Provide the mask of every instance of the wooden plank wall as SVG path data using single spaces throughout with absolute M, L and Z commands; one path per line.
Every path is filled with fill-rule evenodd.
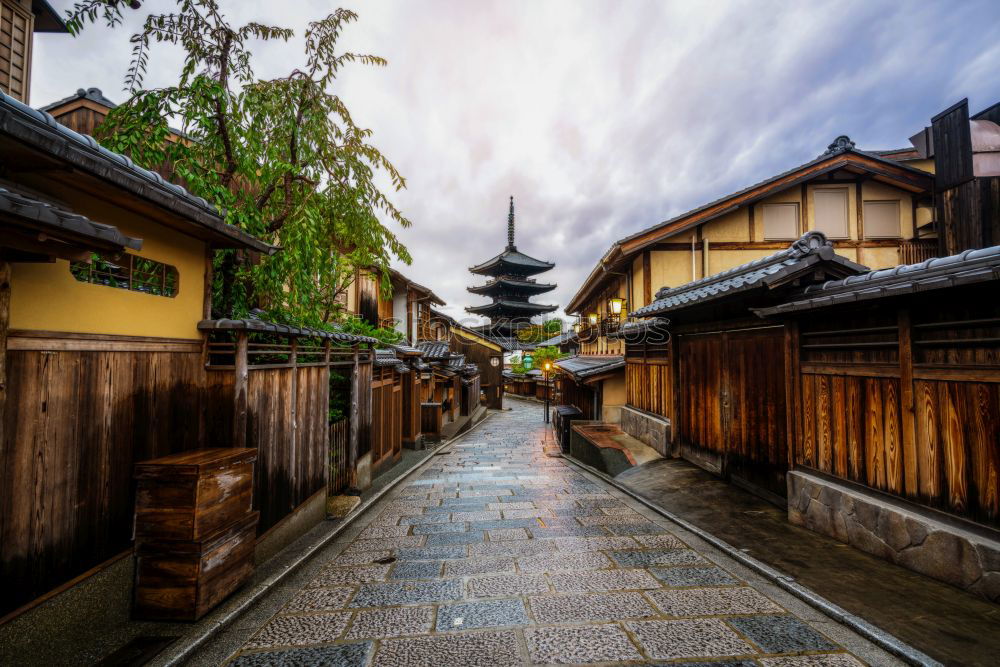
M 467 362 L 476 363 L 479 369 L 481 377 L 481 385 L 487 400 L 487 406 L 492 409 L 502 409 L 503 382 L 502 371 L 502 352 L 497 351 L 473 341 L 468 340 L 456 334 L 452 335 L 450 343 L 453 353 L 465 355 Z M 491 358 L 499 358 L 500 362 L 495 367 L 490 364 Z
M 18 399 L 6 401 L 3 417 L 6 427 L 0 449 L 0 539 L 0 578 L 6 583 L 0 614 L 19 606 L 130 548 L 134 498 L 133 463 L 197 447 L 203 442 L 226 442 L 231 438 L 232 396 L 205 382 L 198 343 L 188 352 L 159 352 L 38 349 L 7 351 L 8 395 Z
M 371 447 L 373 468 L 388 461 L 394 460 L 401 455 L 403 431 L 403 397 L 402 376 L 389 368 L 375 368 L 371 387 L 372 396 Z
M 255 488 L 254 509 L 261 513 L 257 532 L 263 533 L 293 511 L 311 496 L 325 487 L 327 482 L 329 379 L 329 369 L 323 366 L 300 366 L 291 368 L 257 368 L 249 370 L 248 393 L 248 427 L 247 446 L 259 449 L 255 468 Z M 216 373 L 231 374 L 224 371 L 212 371 Z
M 969 292 L 963 297 L 927 297 L 895 312 L 883 307 L 816 316 L 802 325 L 801 364 L 801 435 L 794 448 L 794 463 L 817 470 L 990 525 L 1000 525 L 1000 307 L 987 291 Z
M 626 346 L 626 402 L 632 407 L 665 417 L 670 415 L 673 397 L 673 384 L 670 365 L 669 350 L 669 343 L 651 343 L 643 341 L 635 343 L 628 342 Z

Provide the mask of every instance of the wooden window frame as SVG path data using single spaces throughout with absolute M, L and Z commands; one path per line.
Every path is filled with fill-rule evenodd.
M 793 240 L 799 237 L 798 230 L 802 227 L 801 216 L 801 206 L 799 202 L 773 202 L 759 205 L 761 212 L 760 218 L 763 236 L 765 240 L 774 240 L 778 241 Z M 787 236 L 770 234 L 767 223 L 767 211 L 772 207 L 794 207 L 794 213 L 795 229 L 792 230 L 792 234 Z
M 813 200 L 813 220 L 812 229 L 824 233 L 829 239 L 846 240 L 851 238 L 850 217 L 850 190 L 846 187 L 823 187 L 812 190 Z M 843 196 L 844 206 L 844 227 L 843 234 L 831 234 L 819 228 L 818 214 L 820 209 L 817 199 L 817 195 L 826 195 L 835 193 Z
M 180 277 L 178 269 L 174 266 L 143 256 L 127 253 L 117 258 L 111 258 L 92 252 L 91 261 L 73 261 L 69 263 L 69 271 L 76 281 L 86 284 L 169 298 L 175 298 L 180 290 Z M 151 270 L 145 271 L 137 268 L 138 262 L 148 262 L 155 266 L 155 272 Z M 115 269 L 122 269 L 122 273 L 117 274 L 112 270 L 100 270 L 99 264 L 109 265 Z M 141 286 L 151 287 L 151 289 L 136 288 L 137 283 Z M 136 274 L 147 277 L 137 280 Z
M 902 208 L 900 200 L 896 199 L 886 199 L 884 200 L 864 200 L 862 203 L 862 211 L 865 221 L 865 239 L 902 239 L 902 224 L 900 218 Z M 895 206 L 895 216 L 896 234 L 890 235 L 870 234 L 871 217 L 868 212 L 867 207 L 869 204 L 882 205 L 890 204 Z

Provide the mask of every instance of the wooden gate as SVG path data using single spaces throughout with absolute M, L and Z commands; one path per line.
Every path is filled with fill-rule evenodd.
M 402 383 L 398 374 L 390 368 L 376 368 L 373 373 L 372 388 L 372 420 L 371 424 L 372 460 L 373 471 L 377 467 L 396 459 L 401 455 L 403 414 L 403 400 Z
M 782 326 L 757 329 L 680 336 L 678 340 L 678 358 L 680 377 L 680 409 L 678 431 L 681 444 L 703 454 L 716 465 L 724 478 L 736 477 L 780 496 L 786 495 L 785 478 L 787 459 L 784 334 Z

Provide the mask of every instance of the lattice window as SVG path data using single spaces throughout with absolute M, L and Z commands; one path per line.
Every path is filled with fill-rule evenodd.
M 90 261 L 75 261 L 70 263 L 70 271 L 77 281 L 144 293 L 158 296 L 175 297 L 179 288 L 179 274 L 175 267 L 146 258 L 131 254 L 113 259 L 93 253 Z

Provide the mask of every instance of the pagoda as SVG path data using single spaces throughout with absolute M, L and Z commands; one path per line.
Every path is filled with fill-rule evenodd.
M 517 329 L 528 325 L 532 317 L 557 310 L 558 306 L 532 303 L 529 297 L 551 291 L 556 288 L 555 284 L 538 283 L 532 276 L 551 270 L 556 265 L 533 258 L 518 251 L 515 244 L 514 201 L 511 195 L 508 219 L 508 241 L 506 249 L 502 253 L 483 263 L 469 269 L 472 273 L 491 277 L 485 285 L 467 288 L 470 293 L 490 297 L 493 301 L 484 305 L 466 308 L 469 313 L 487 317 L 491 321 L 488 330 L 496 335 L 509 336 Z

